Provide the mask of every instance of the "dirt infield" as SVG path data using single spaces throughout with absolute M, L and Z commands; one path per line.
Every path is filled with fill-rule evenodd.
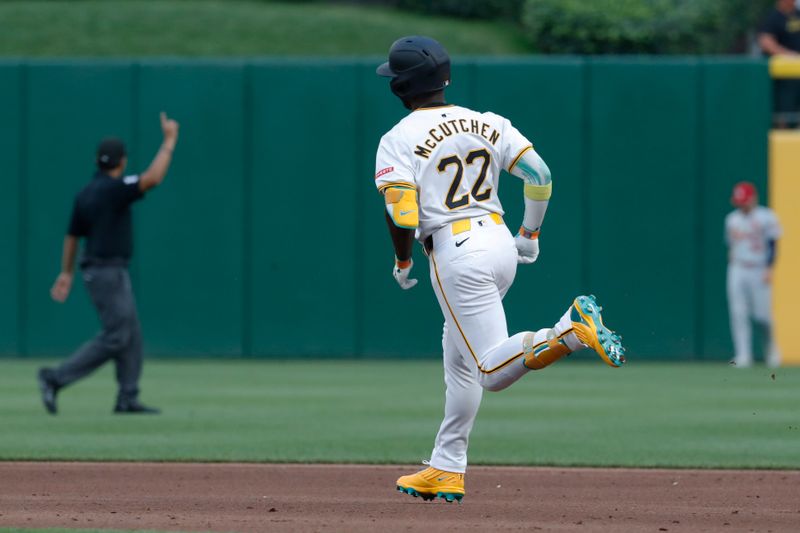
M 467 474 L 467 493 L 463 504 L 448 504 L 440 500 L 428 503 L 394 491 L 394 479 L 411 469 L 392 466 L 106 463 L 0 463 L 0 526 L 138 529 L 193 531 L 389 532 L 394 531 L 503 531 L 517 530 L 606 531 L 742 531 L 777 532 L 800 531 L 800 471 L 726 471 L 475 467 Z

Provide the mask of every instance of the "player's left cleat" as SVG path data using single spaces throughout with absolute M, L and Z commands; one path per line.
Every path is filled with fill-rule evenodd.
M 448 502 L 458 501 L 460 503 L 465 493 L 464 486 L 464 474 L 448 472 L 429 467 L 414 474 L 400 477 L 397 481 L 397 491 L 430 501 L 436 498 L 441 498 Z
M 598 304 L 595 297 L 582 295 L 574 300 L 571 310 L 571 319 L 576 336 L 583 344 L 592 349 L 609 365 L 613 367 L 618 367 L 625 363 L 625 349 L 622 344 L 620 336 L 607 328 L 603 323 L 601 315 L 602 308 Z

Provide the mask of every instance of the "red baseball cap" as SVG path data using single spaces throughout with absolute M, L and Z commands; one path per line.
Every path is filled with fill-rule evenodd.
M 757 191 L 755 185 L 750 182 L 743 181 L 738 183 L 734 186 L 731 201 L 734 206 L 741 207 L 750 203 L 757 195 Z

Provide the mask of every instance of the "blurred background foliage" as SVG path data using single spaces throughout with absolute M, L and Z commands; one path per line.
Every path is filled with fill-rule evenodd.
M 425 13 L 463 18 L 471 18 L 494 19 L 502 18 L 511 19 L 518 19 L 525 0 L 396 0 L 388 3 L 394 4 L 400 9 Z
M 719 54 L 747 51 L 754 31 L 773 2 L 767 0 L 527 0 L 522 7 L 521 18 L 526 35 L 537 50 L 543 53 L 609 54 Z
M 717 54 L 746 51 L 749 47 L 750 37 L 770 7 L 774 4 L 774 0 L 387 0 L 384 4 L 391 4 L 401 9 L 462 18 L 505 19 L 519 22 L 534 51 L 543 53 L 566 54 Z
M 774 0 L 283 0 L 0 0 L 0 56 L 72 56 L 175 55 L 184 56 L 313 55 L 317 56 L 383 54 L 397 36 L 417 33 L 436 35 L 455 54 L 501 55 L 538 53 L 557 54 L 720 54 L 749 52 L 752 48 L 754 31 Z

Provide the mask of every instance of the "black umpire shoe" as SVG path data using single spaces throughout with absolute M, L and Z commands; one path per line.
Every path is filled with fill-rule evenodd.
M 142 404 L 137 400 L 118 400 L 113 412 L 117 414 L 160 414 L 160 409 L 146 406 Z
M 37 377 L 43 403 L 48 413 L 53 414 L 57 414 L 56 396 L 58 391 L 58 387 L 54 382 L 51 375 L 53 371 L 44 367 L 39 369 Z

